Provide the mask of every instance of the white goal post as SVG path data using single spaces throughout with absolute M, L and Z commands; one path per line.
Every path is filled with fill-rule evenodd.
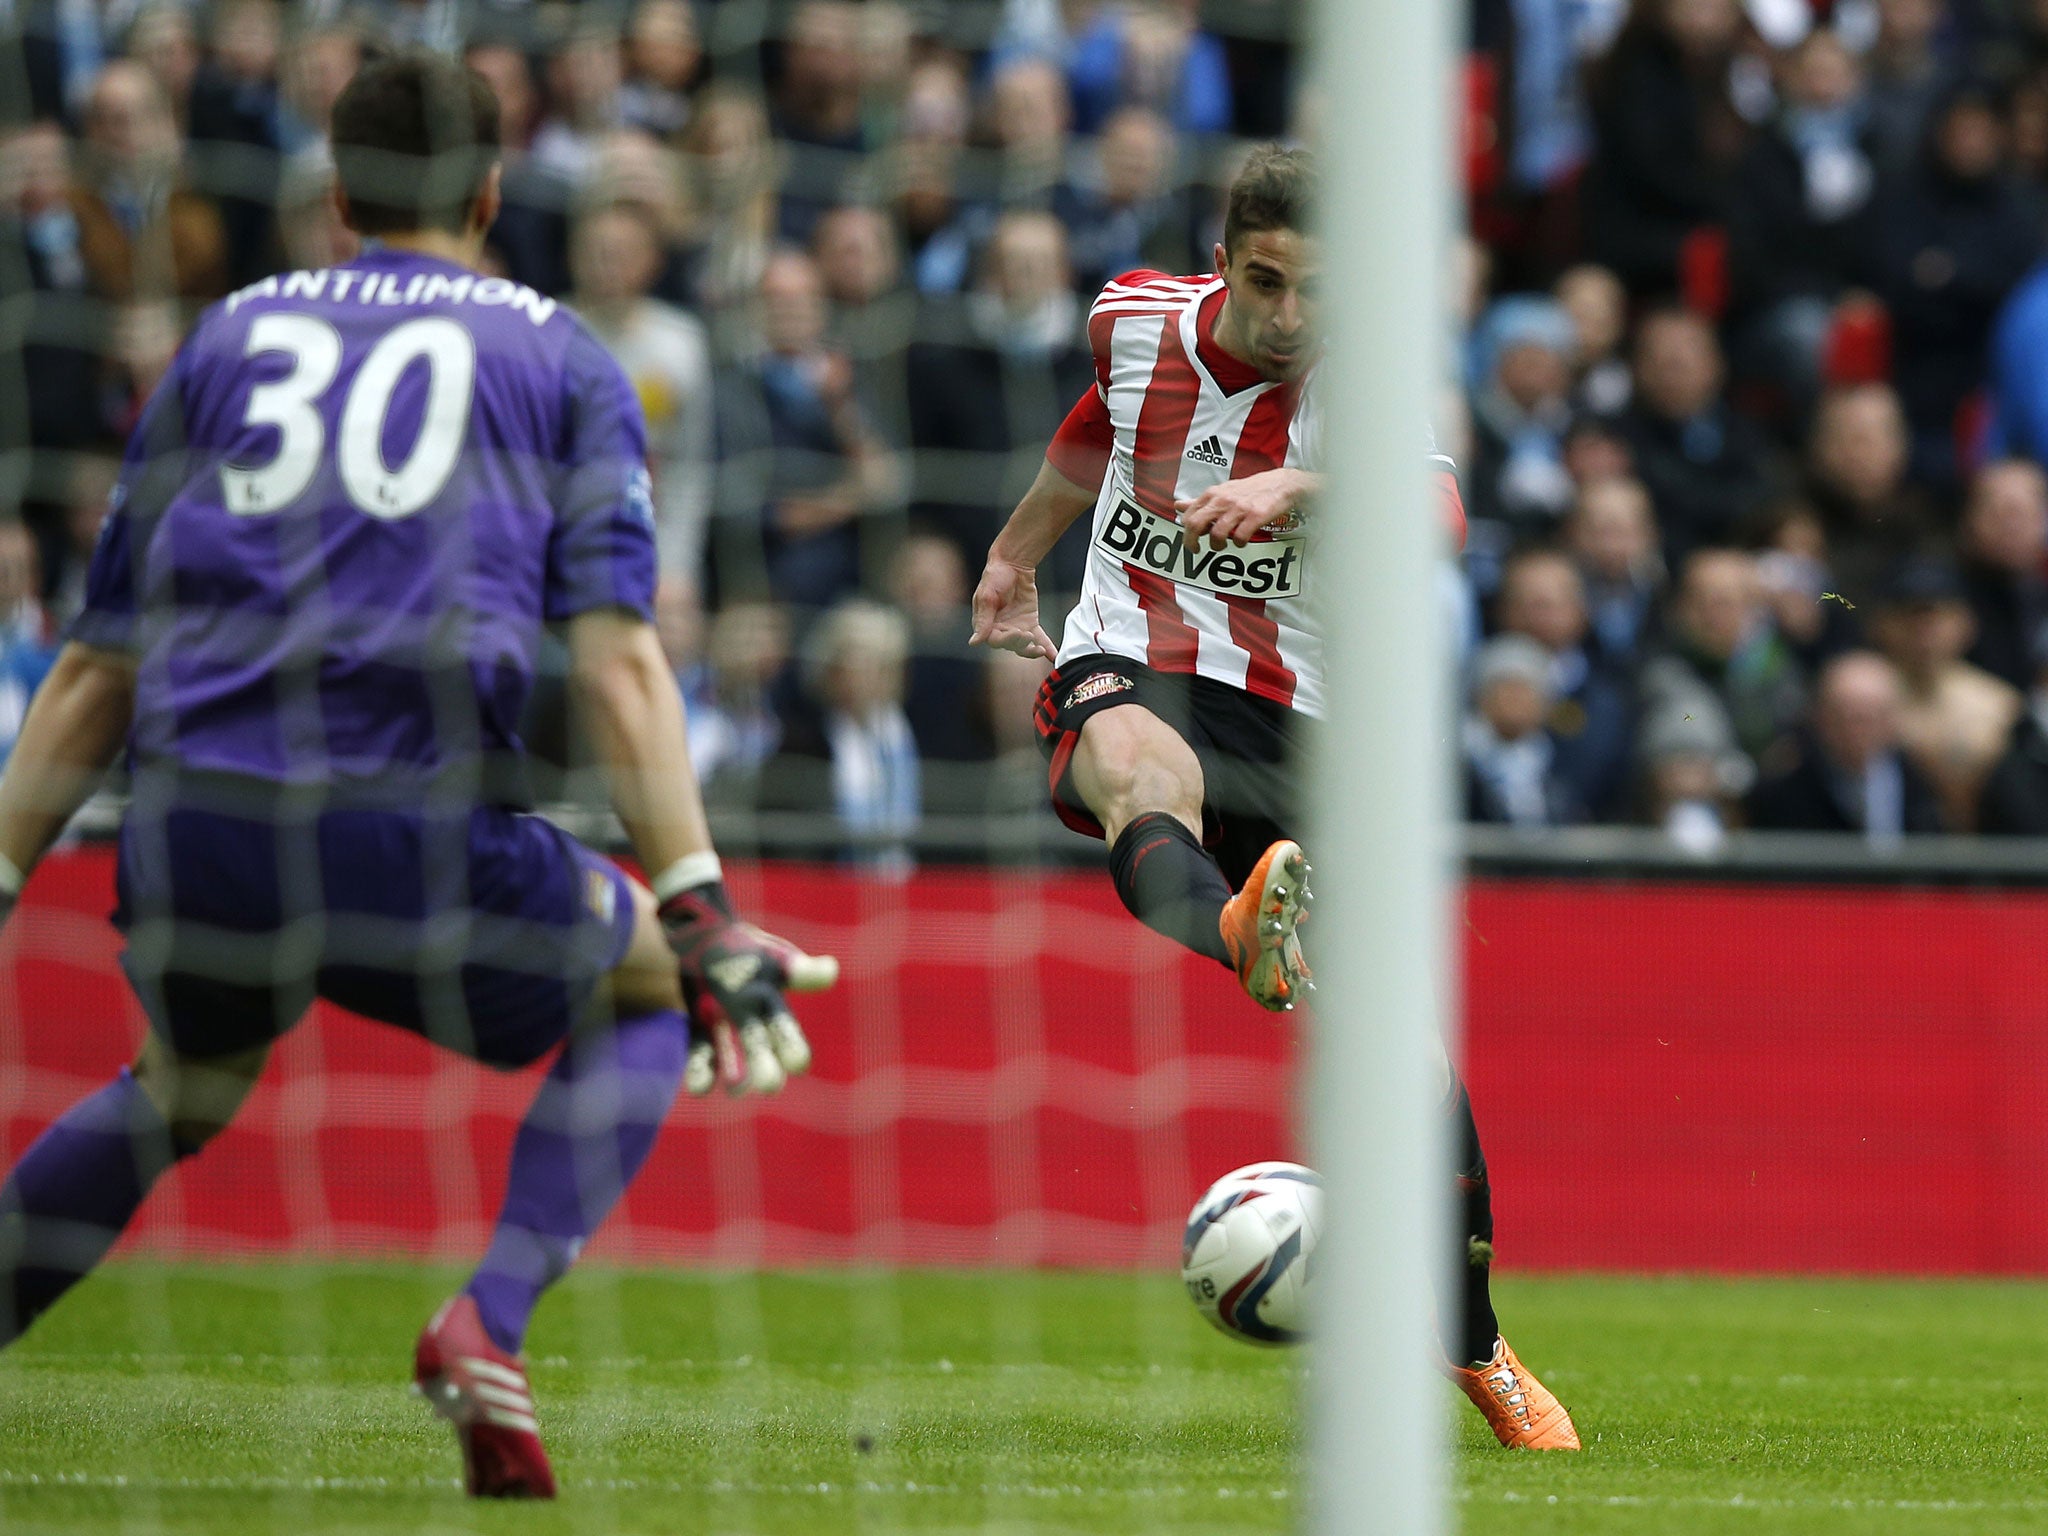
M 1428 1536 L 1447 1528 L 1445 1390 L 1432 1369 L 1432 1273 L 1449 1252 L 1450 1153 L 1442 1121 L 1440 1034 L 1453 988 L 1448 962 L 1450 728 L 1445 612 L 1438 584 L 1440 524 L 1430 500 L 1423 444 L 1444 362 L 1444 288 L 1451 204 L 1452 30 L 1464 10 L 1455 0 L 1320 0 L 1304 45 L 1317 74 L 1324 195 L 1324 311 L 1333 339 L 1321 386 L 1327 495 L 1319 513 L 1331 724 L 1312 782 L 1316 912 L 1310 935 L 1319 981 L 1310 1075 L 1311 1142 L 1327 1181 L 1327 1226 L 1318 1255 L 1318 1324 L 1309 1389 L 1309 1528 L 1323 1533 Z

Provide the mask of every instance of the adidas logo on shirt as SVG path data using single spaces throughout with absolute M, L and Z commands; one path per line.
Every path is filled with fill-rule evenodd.
M 1230 467 L 1230 458 L 1223 450 L 1218 436 L 1213 434 L 1201 442 L 1188 449 L 1185 457 L 1189 459 L 1226 469 Z

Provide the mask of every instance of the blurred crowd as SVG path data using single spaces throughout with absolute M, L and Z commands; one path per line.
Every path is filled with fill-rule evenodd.
M 1525 826 L 1616 820 L 1662 826 L 1682 847 L 1711 851 L 1734 826 L 1857 832 L 1879 843 L 1924 830 L 2048 833 L 2048 484 L 2038 466 L 2048 435 L 2048 2 L 2019 0 L 1479 0 L 1463 83 L 1471 221 L 1462 254 L 1456 388 L 1473 531 L 1455 600 L 1469 665 L 1463 747 L 1470 817 Z
M 1230 174 L 1253 141 L 1312 138 L 1317 112 L 1291 0 L 641 0 L 634 4 L 463 0 L 0 0 L 0 507 L 0 750 L 6 746 L 80 590 L 125 433 L 198 307 L 268 273 L 353 254 L 325 199 L 327 110 L 364 56 L 401 44 L 459 53 L 500 98 L 507 198 L 488 255 L 503 274 L 573 304 L 633 378 L 649 420 L 663 574 L 658 615 L 713 802 L 766 811 L 831 809 L 849 848 L 898 869 L 922 818 L 1042 805 L 1029 705 L 1043 666 L 966 648 L 967 601 L 986 546 L 1092 375 L 1081 320 L 1101 283 L 1133 267 L 1208 270 Z M 1707 850 L 1735 827 L 2048 832 L 2048 224 L 2048 0 L 1475 0 L 1458 82 L 1469 203 L 1438 436 L 1463 464 L 1471 541 L 1444 589 L 1461 656 L 1465 795 L 1473 819 L 1529 825 L 1635 821 Z M 1055 627 L 1080 571 L 1081 529 L 1040 574 Z

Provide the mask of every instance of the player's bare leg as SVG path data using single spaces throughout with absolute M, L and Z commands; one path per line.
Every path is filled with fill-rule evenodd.
M 0 1188 L 0 1344 L 11 1343 L 101 1260 L 128 1225 L 158 1178 L 175 1163 L 198 1152 L 231 1121 L 267 1060 L 268 1047 L 203 1059 L 182 1058 L 156 1034 L 150 1034 L 132 1067 L 67 1110 L 30 1146 Z
M 1102 710 L 1084 722 L 1070 769 L 1072 786 L 1105 829 L 1116 886 L 1128 909 L 1149 927 L 1231 968 L 1250 997 L 1271 1011 L 1287 1010 L 1300 999 L 1309 976 L 1295 931 L 1307 907 L 1307 865 L 1297 844 L 1282 840 L 1271 847 L 1236 894 L 1201 840 L 1205 785 L 1201 763 L 1181 735 L 1143 705 L 1129 704 Z

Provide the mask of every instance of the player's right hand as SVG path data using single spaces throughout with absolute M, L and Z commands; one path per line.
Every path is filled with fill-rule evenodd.
M 691 1016 L 693 1040 L 684 1080 L 686 1090 L 699 1095 L 722 1082 L 729 1093 L 774 1092 L 810 1066 L 811 1047 L 785 1001 L 785 992 L 821 991 L 837 982 L 838 962 L 831 956 L 810 956 L 791 943 L 735 919 L 720 883 L 715 881 L 678 894 L 658 909 L 665 932 L 682 965 L 682 981 Z
M 990 557 L 973 598 L 973 629 L 969 643 L 1003 649 L 1027 658 L 1053 661 L 1057 651 L 1040 625 L 1034 568 Z

